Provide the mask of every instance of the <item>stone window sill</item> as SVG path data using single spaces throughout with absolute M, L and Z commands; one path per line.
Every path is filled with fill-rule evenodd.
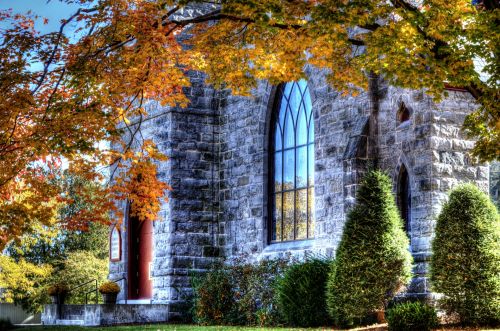
M 409 128 L 411 125 L 411 120 L 407 120 L 403 122 L 401 122 L 401 123 L 397 125 L 396 129 L 399 130 L 403 130 Z
M 264 248 L 263 253 L 274 252 L 279 252 L 297 250 L 301 250 L 308 249 L 312 248 L 314 240 L 315 239 L 305 239 L 307 240 L 302 240 L 283 242 L 270 243 Z

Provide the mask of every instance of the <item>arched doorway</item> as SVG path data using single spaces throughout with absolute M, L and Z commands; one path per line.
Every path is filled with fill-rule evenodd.
M 411 210 L 411 191 L 409 177 L 406 167 L 402 164 L 401 166 L 398 178 L 397 195 L 397 201 L 401 216 L 404 222 L 404 228 L 408 235 L 410 234 Z
M 128 296 L 129 300 L 152 299 L 152 279 L 151 275 L 153 255 L 153 222 L 150 220 L 140 221 L 137 217 L 129 215 L 129 233 L 128 276 Z

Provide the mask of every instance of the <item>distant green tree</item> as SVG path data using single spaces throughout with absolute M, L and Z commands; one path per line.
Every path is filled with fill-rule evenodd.
M 411 278 L 412 257 L 408 249 L 409 243 L 408 238 L 403 229 L 403 223 L 397 209 L 391 189 L 391 182 L 387 175 L 380 171 L 371 171 L 365 175 L 358 190 L 356 204 L 349 214 L 344 228 L 344 232 L 336 256 L 336 268 L 332 268 L 327 285 L 327 303 L 330 315 L 338 325 L 348 326 L 362 323 L 367 316 L 379 310 L 383 310 L 390 299 L 396 295 Z
M 107 258 L 109 242 L 108 241 L 109 227 L 99 223 L 91 223 L 87 231 L 79 230 L 69 230 L 56 226 L 52 229 L 48 229 L 36 235 L 31 235 L 27 238 L 22 238 L 20 243 L 13 243 L 7 247 L 6 253 L 13 258 L 18 261 L 22 259 L 35 264 L 42 264 L 46 263 L 53 264 L 67 257 L 69 253 L 77 251 L 86 251 L 91 252 L 98 258 L 103 259 Z
M 97 281 L 97 286 L 103 283 L 107 280 L 108 272 L 108 259 L 97 258 L 91 251 L 80 251 L 71 251 L 64 260 L 59 261 L 56 265 L 58 272 L 52 274 L 48 281 L 50 284 L 65 283 L 71 289 L 88 281 Z M 88 293 L 95 288 L 95 282 L 89 284 L 70 292 L 69 303 L 80 304 L 84 303 L 87 294 L 90 303 L 95 302 L 96 296 L 96 292 Z M 100 295 L 97 292 L 97 299 L 100 299 Z
M 47 293 L 47 280 L 54 274 L 54 270 L 52 266 L 48 264 L 33 264 L 22 259 L 17 261 L 6 255 L 0 255 L 0 302 L 16 303 L 21 306 L 26 310 L 32 312 L 40 312 L 44 303 L 46 303 L 48 298 Z
M 59 207 L 57 213 L 57 223 L 49 227 L 42 227 L 34 234 L 26 235 L 16 242 L 12 242 L 6 249 L 8 255 L 17 260 L 23 258 L 27 261 L 35 264 L 54 263 L 67 257 L 70 252 L 79 251 L 88 251 L 93 253 L 97 257 L 103 259 L 108 256 L 108 239 L 109 227 L 104 224 L 96 222 L 90 222 L 81 226 L 76 229 L 67 228 L 68 220 L 82 210 L 92 210 L 90 203 L 80 192 L 85 191 L 81 188 L 84 187 L 86 192 L 97 191 L 97 183 L 86 181 L 84 178 L 66 175 L 53 179 L 58 185 L 63 187 L 70 199 L 71 203 L 65 204 Z
M 0 268 L 4 276 L 0 281 L 4 300 L 19 304 L 31 311 L 41 311 L 43 304 L 48 302 L 47 288 L 54 283 L 64 281 L 70 288 L 89 280 L 97 279 L 99 283 L 106 279 L 108 272 L 108 243 L 109 226 L 96 222 L 90 222 L 75 229 L 67 228 L 68 220 L 82 210 L 93 210 L 88 201 L 80 192 L 92 193 L 98 184 L 87 181 L 82 178 L 67 175 L 52 179 L 59 185 L 63 187 L 70 202 L 58 207 L 57 222 L 51 226 L 42 226 L 32 234 L 28 234 L 9 244 L 5 250 L 4 255 L 0 261 Z M 69 299 L 74 303 L 81 303 L 85 299 L 81 292 Z M 39 269 L 46 272 L 34 272 Z M 22 269 L 16 266 L 24 266 Z
M 472 184 L 466 184 L 458 187 L 451 192 L 448 202 L 444 204 L 442 211 L 437 220 L 435 239 L 432 244 L 433 251 L 430 276 L 434 291 L 445 295 L 440 304 L 450 313 L 457 313 L 463 324 L 491 324 L 500 322 L 500 220 L 498 212 L 488 196 Z

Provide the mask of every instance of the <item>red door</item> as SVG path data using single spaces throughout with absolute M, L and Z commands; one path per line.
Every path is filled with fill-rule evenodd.
M 140 221 L 135 217 L 131 217 L 129 220 L 130 229 L 129 244 L 129 290 L 129 299 L 152 299 L 152 278 L 151 278 L 153 250 L 153 224 L 151 220 Z

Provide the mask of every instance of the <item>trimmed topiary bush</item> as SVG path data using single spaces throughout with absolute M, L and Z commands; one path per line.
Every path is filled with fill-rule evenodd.
M 392 194 L 390 178 L 381 171 L 370 171 L 364 177 L 357 193 L 357 201 L 355 206 L 349 214 L 344 228 L 344 232 L 336 255 L 336 268 L 330 273 L 327 285 L 327 304 L 330 315 L 339 326 L 349 326 L 363 323 L 366 317 L 384 309 L 388 302 L 392 298 L 408 283 L 411 278 L 412 257 L 408 249 L 409 245 L 408 237 L 403 229 L 403 224 Z
M 325 288 L 330 268 L 329 262 L 323 259 L 313 258 L 301 263 L 294 264 L 287 270 L 282 278 L 278 281 L 276 289 L 280 310 L 286 322 L 291 325 L 296 326 L 309 327 L 316 326 L 327 325 L 329 321 L 329 317 L 326 308 Z
M 419 302 L 407 302 L 405 303 L 398 304 L 388 310 L 385 316 L 388 323 L 389 331 L 430 331 L 438 325 L 438 321 L 437 314 L 434 308 L 426 304 Z
M 442 211 L 438 218 L 435 233 L 435 238 L 432 244 L 433 254 L 431 261 L 431 270 L 430 274 L 433 290 L 444 295 L 440 302 L 443 308 L 450 314 L 458 315 L 462 324 L 492 324 L 500 322 L 500 222 L 498 212 L 487 195 L 471 184 L 466 184 L 458 187 L 451 192 L 448 202 L 444 204 Z

